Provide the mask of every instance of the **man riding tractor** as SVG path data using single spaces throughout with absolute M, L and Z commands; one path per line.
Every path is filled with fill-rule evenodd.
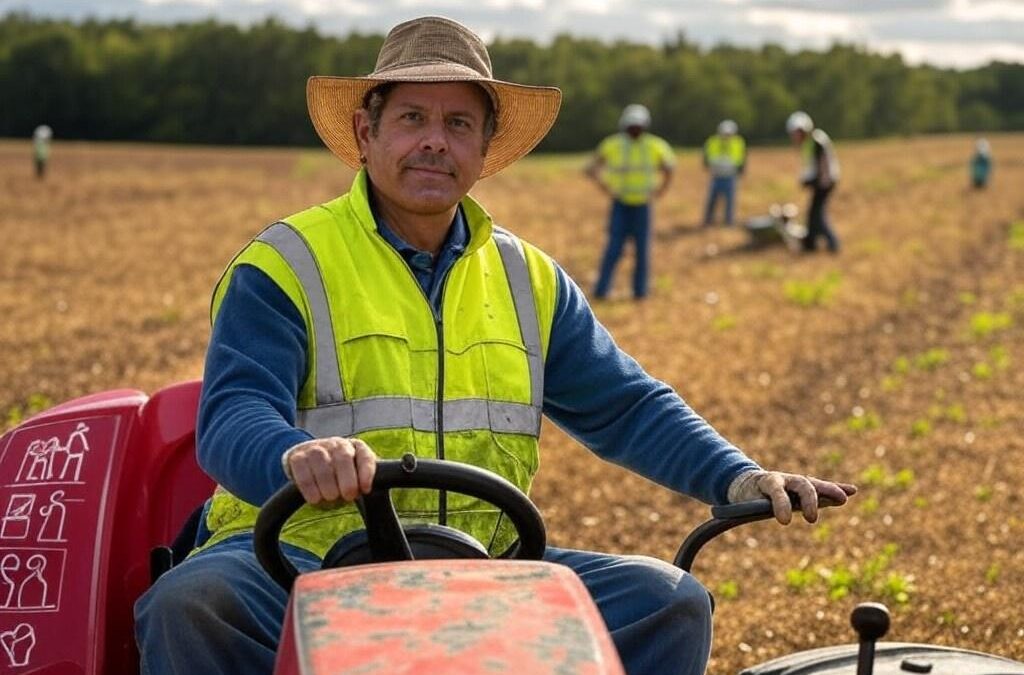
M 220 484 L 207 506 L 192 557 L 165 573 L 136 605 L 136 631 L 145 673 L 271 673 L 288 596 L 256 562 L 251 535 L 261 504 L 292 479 L 307 502 L 281 532 L 282 547 L 298 571 L 314 570 L 333 541 L 362 524 L 353 500 L 371 490 L 378 458 L 397 458 L 406 453 L 482 466 L 527 492 L 537 466 L 542 412 L 600 455 L 678 491 L 716 504 L 768 495 L 780 523 L 791 520 L 790 491 L 800 496 L 805 519 L 816 520 L 818 494 L 842 503 L 856 488 L 798 475 L 764 471 L 696 415 L 675 392 L 643 371 L 596 320 L 579 288 L 549 256 L 494 223 L 482 206 L 466 195 L 480 177 L 493 175 L 530 151 L 545 135 L 558 114 L 560 91 L 495 80 L 483 42 L 454 21 L 430 16 L 403 23 L 388 33 L 373 73 L 365 77 L 312 77 L 306 87 L 310 114 L 319 136 L 338 157 L 358 171 L 348 194 L 270 225 L 233 259 L 214 292 L 213 321 L 197 428 L 198 462 Z M 711 641 L 711 606 L 707 592 L 690 575 L 660 560 L 547 547 L 544 559 L 573 569 L 595 600 L 628 672 L 699 673 L 705 669 Z M 500 511 L 464 494 L 410 490 L 394 498 L 402 519 L 447 525 L 468 534 L 495 556 L 515 545 L 514 531 Z

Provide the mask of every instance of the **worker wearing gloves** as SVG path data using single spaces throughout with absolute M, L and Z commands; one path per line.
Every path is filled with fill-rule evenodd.
M 837 254 L 839 250 L 839 242 L 832 227 L 827 211 L 827 203 L 839 179 L 840 169 L 832 141 L 824 131 L 815 127 L 811 118 L 806 112 L 796 111 L 789 116 L 786 123 L 786 129 L 794 145 L 800 149 L 802 161 L 800 183 L 812 192 L 808 213 L 807 234 L 802 243 L 805 251 L 816 251 L 818 237 L 824 238 L 829 251 Z
M 727 118 L 720 123 L 715 134 L 708 138 L 704 144 L 703 163 L 711 178 L 704 214 L 703 226 L 712 226 L 717 201 L 721 198 L 725 204 L 724 221 L 726 225 L 733 225 L 736 187 L 739 178 L 744 172 L 746 160 L 746 141 L 739 135 L 737 122 Z
M 618 347 L 593 315 L 582 292 L 552 258 L 498 225 L 468 193 L 480 177 L 494 175 L 530 151 L 545 135 L 557 116 L 561 93 L 555 88 L 519 85 L 494 79 L 485 45 L 470 29 L 447 19 L 429 16 L 395 26 L 383 43 L 375 70 L 367 77 L 312 77 L 306 91 L 314 128 L 334 154 L 357 171 L 349 193 L 274 223 L 247 245 L 229 265 L 213 294 L 213 330 L 207 356 L 197 429 L 198 463 L 220 484 L 205 511 L 196 553 L 163 575 L 136 605 L 137 638 L 146 675 L 181 673 L 270 675 L 289 595 L 256 564 L 251 531 L 262 503 L 292 479 L 307 502 L 282 531 L 282 548 L 300 573 L 315 569 L 337 538 L 363 526 L 352 500 L 371 490 L 378 457 L 397 458 L 406 452 L 481 465 L 527 491 L 538 465 L 542 413 L 601 456 L 683 493 L 714 503 L 769 496 L 782 523 L 793 516 L 786 490 L 800 494 L 805 519 L 816 520 L 818 494 L 842 502 L 855 488 L 799 475 L 764 471 L 694 413 L 672 389 L 652 377 Z M 592 595 L 629 673 L 703 673 L 712 639 L 709 595 L 690 575 L 657 559 L 548 547 L 543 559 L 574 569 Z M 394 495 L 402 520 L 445 524 L 473 536 L 495 556 L 514 545 L 514 530 L 494 507 L 464 495 L 413 490 Z
M 600 266 L 595 295 L 599 300 L 607 297 L 612 285 L 614 270 L 622 254 L 627 240 L 632 238 L 636 255 L 633 279 L 633 298 L 643 299 L 648 293 L 649 256 L 652 201 L 665 193 L 670 183 L 675 162 L 673 149 L 666 141 L 650 133 L 651 115 L 644 105 L 632 104 L 625 107 L 619 121 L 619 132 L 602 140 L 586 169 L 586 173 L 612 201 L 608 224 L 608 241 Z

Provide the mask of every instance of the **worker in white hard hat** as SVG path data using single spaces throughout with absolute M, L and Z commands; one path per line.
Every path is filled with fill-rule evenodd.
M 703 225 L 710 226 L 713 221 L 715 208 L 720 199 L 725 201 L 724 221 L 726 225 L 733 225 L 736 185 L 745 168 L 746 158 L 746 146 L 744 138 L 739 135 L 737 122 L 727 118 L 719 124 L 716 133 L 708 138 L 704 144 L 703 163 L 711 178 L 704 214 Z
M 33 136 L 33 153 L 35 165 L 36 175 L 39 180 L 44 178 L 50 153 L 50 142 L 52 138 L 52 131 L 50 127 L 46 125 L 38 125 L 34 131 Z
M 990 176 L 992 168 L 991 148 L 989 142 L 984 138 L 979 138 L 976 142 L 974 152 L 970 164 L 970 169 L 972 185 L 975 189 L 983 189 L 987 186 Z
M 786 129 L 794 145 L 800 148 L 803 161 L 803 166 L 800 176 L 800 183 L 810 190 L 812 194 L 808 215 L 807 234 L 803 241 L 803 248 L 807 251 L 815 251 L 818 237 L 823 237 L 830 252 L 837 253 L 839 249 L 839 242 L 831 225 L 826 209 L 828 200 L 839 179 L 840 169 L 832 141 L 822 129 L 816 128 L 811 117 L 805 111 L 796 111 L 789 116 L 786 123 Z
M 633 278 L 633 294 L 636 299 L 644 298 L 648 291 L 649 249 L 649 234 L 651 223 L 651 202 L 665 193 L 670 183 L 675 162 L 674 151 L 665 140 L 649 132 L 651 117 L 649 110 L 641 104 L 632 104 L 625 107 L 620 117 L 618 133 L 608 137 L 600 143 L 592 160 L 585 171 L 612 200 L 608 226 L 609 234 L 607 246 L 602 260 L 594 295 L 599 299 L 607 297 L 612 285 L 614 271 L 627 239 L 633 239 L 636 251 L 636 259 Z

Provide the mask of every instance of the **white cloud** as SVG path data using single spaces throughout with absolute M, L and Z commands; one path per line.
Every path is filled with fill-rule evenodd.
M 0 0 L 0 12 L 12 9 L 48 16 L 115 18 L 133 17 L 146 22 L 201 20 L 210 17 L 247 24 L 273 14 L 298 27 L 311 23 L 325 33 L 345 34 L 353 30 L 383 32 L 398 23 L 418 15 L 441 14 L 464 22 L 484 37 L 527 37 L 544 43 L 560 32 L 608 40 L 621 39 L 659 43 L 680 33 L 706 47 L 723 42 L 749 47 L 772 41 L 790 49 L 823 48 L 836 41 L 860 44 L 869 49 L 901 52 L 908 61 L 959 67 L 977 66 L 994 58 L 1024 62 L 1024 1 L 1016 0 L 430 0 L 163 0 Z
M 1005 21 L 1024 22 L 1024 3 L 1019 1 L 999 0 L 951 0 L 948 16 L 957 21 L 971 22 L 980 21 Z
M 855 40 L 863 37 L 865 28 L 863 19 L 839 13 L 828 13 L 789 9 L 776 9 L 756 8 L 747 10 L 744 16 L 751 25 L 778 28 L 783 32 L 780 42 L 786 43 L 785 35 L 796 38 L 801 42 L 810 42 L 823 46 L 836 40 Z
M 875 45 L 880 51 L 900 53 L 906 62 L 911 64 L 938 63 L 957 68 L 967 68 L 995 60 L 1011 62 L 1024 62 L 1024 44 L 1009 42 L 994 42 L 982 45 L 952 41 L 944 42 L 927 42 L 903 40 L 898 42 L 888 43 L 883 41 Z

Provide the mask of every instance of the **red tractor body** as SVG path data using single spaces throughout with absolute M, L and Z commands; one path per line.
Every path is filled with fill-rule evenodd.
M 133 605 L 166 563 L 160 555 L 212 492 L 214 483 L 197 467 L 194 441 L 199 382 L 189 382 L 166 388 L 151 397 L 134 390 L 111 391 L 70 401 L 36 416 L 0 437 L 0 675 L 132 675 L 140 671 L 133 629 Z M 278 675 L 307 675 L 346 672 L 489 672 L 498 665 L 528 673 L 621 674 L 621 665 L 602 620 L 581 582 L 566 568 L 540 562 L 473 560 L 445 560 L 369 565 L 324 571 L 299 577 L 293 590 L 276 669 Z
M 168 387 L 150 398 L 136 390 L 116 390 L 73 400 L 36 416 L 0 438 L 0 674 L 65 675 L 138 672 L 138 660 L 132 632 L 132 608 L 136 598 L 150 585 L 150 550 L 173 540 L 190 513 L 210 495 L 213 484 L 195 465 L 194 433 L 199 384 L 194 382 Z
M 500 560 L 430 560 L 377 564 L 322 571 L 298 577 L 293 589 L 276 668 L 277 675 L 333 675 L 346 672 L 387 675 L 430 673 L 515 672 L 528 673 L 572 673 L 580 675 L 617 675 L 623 673 L 618 655 L 597 610 L 581 581 L 568 568 L 544 562 Z

